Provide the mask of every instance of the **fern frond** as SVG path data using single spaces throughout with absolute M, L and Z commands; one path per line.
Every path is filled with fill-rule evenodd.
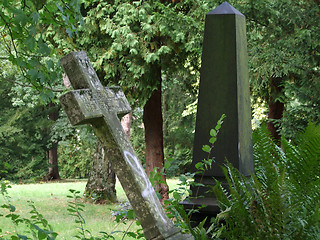
M 320 126 L 316 130 L 313 125 L 313 131 L 306 129 L 305 133 L 301 134 L 294 143 L 283 139 L 281 148 L 276 145 L 269 136 L 266 127 L 258 129 L 254 134 L 254 155 L 256 166 L 256 174 L 249 179 L 240 174 L 231 164 L 227 164 L 223 169 L 229 188 L 228 190 L 222 189 L 221 184 L 217 186 L 216 193 L 223 211 L 218 217 L 223 217 L 227 224 L 225 235 L 226 239 L 264 239 L 319 239 L 320 231 L 320 163 Z

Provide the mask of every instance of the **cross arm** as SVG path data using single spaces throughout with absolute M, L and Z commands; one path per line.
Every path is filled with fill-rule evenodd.
M 104 88 L 108 96 L 103 99 L 97 99 L 94 95 L 91 90 L 87 89 L 75 90 L 69 92 L 65 94 L 60 97 L 60 101 L 72 125 L 78 125 L 90 123 L 91 119 L 102 117 L 101 105 L 105 105 L 104 108 L 116 113 L 120 117 L 130 112 L 131 108 L 123 92 L 120 87 L 114 86 L 116 87 L 112 87 Z

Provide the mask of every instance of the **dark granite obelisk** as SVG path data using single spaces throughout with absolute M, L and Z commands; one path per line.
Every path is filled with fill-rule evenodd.
M 211 185 L 215 184 L 213 178 L 224 181 L 224 175 L 220 165 L 224 164 L 226 159 L 230 162 L 245 175 L 250 175 L 254 170 L 252 150 L 251 111 L 249 90 L 247 48 L 245 16 L 227 2 L 225 2 L 206 15 L 199 91 L 194 144 L 193 160 L 192 165 L 195 171 L 194 165 L 206 158 L 208 154 L 202 150 L 203 145 L 208 145 L 209 135 L 211 129 L 215 127 L 222 114 L 227 115 L 220 131 L 213 149 L 213 154 L 215 161 L 211 169 L 207 170 L 203 176 L 195 176 L 195 181 L 199 182 L 202 177 L 202 184 Z M 206 197 L 185 200 L 183 204 L 187 207 L 206 205 L 207 207 L 200 211 L 200 219 L 206 216 L 215 216 L 219 211 L 214 195 L 208 195 L 205 188 L 201 188 L 199 192 L 198 189 L 191 189 L 195 198 L 196 193 Z

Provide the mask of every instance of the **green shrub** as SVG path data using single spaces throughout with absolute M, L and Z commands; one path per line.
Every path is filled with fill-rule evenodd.
M 258 129 L 254 134 L 254 155 L 256 167 L 256 173 L 249 178 L 245 177 L 229 164 L 224 167 L 224 171 L 229 185 L 229 190 L 223 188 L 217 180 L 217 184 L 213 189 L 219 201 L 219 204 L 222 211 L 217 217 L 219 220 L 224 219 L 226 226 L 222 236 L 228 239 L 315 239 L 320 239 L 320 212 L 319 208 L 320 204 L 320 174 L 319 170 L 320 164 L 320 135 L 316 133 L 315 129 L 320 127 L 310 126 L 305 132 L 298 137 L 296 143 L 293 144 L 282 138 L 282 148 L 279 147 L 271 140 L 265 127 Z
M 59 142 L 58 152 L 59 156 L 59 173 L 62 178 L 73 179 L 79 179 L 88 178 L 89 173 L 92 165 L 92 161 L 96 148 L 96 138 L 93 133 L 91 129 L 86 126 L 80 126 L 73 129 L 73 135 L 70 135 Z

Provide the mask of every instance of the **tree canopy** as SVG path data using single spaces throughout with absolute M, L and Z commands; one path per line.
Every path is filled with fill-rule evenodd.
M 66 90 L 62 81 L 62 72 L 58 59 L 71 51 L 86 50 L 101 80 L 106 84 L 117 84 L 121 85 L 131 103 L 138 110 L 135 116 L 142 117 L 143 108 L 156 91 L 162 94 L 163 111 L 165 136 L 168 150 L 184 157 L 190 158 L 190 152 L 184 146 L 192 147 L 192 113 L 189 119 L 181 119 L 181 113 L 186 105 L 196 100 L 197 85 L 201 63 L 201 51 L 205 14 L 223 1 L 194 0 L 174 1 L 165 0 L 149 1 L 130 1 L 72 0 L 68 1 L 58 0 L 3 0 L 0 4 L 0 79 L 3 86 L 2 94 L 13 96 L 2 102 L 3 109 L 7 106 L 20 111 L 19 106 L 41 109 L 39 102 L 47 104 L 51 101 L 57 102 L 56 96 Z M 281 118 L 274 122 L 282 125 L 282 134 L 293 139 L 297 131 L 306 126 L 309 121 L 319 122 L 320 117 L 319 49 L 320 41 L 319 31 L 320 11 L 318 0 L 281 1 L 271 0 L 267 2 L 262 0 L 229 1 L 246 16 L 250 72 L 251 92 L 255 102 L 274 103 L 282 103 Z M 7 126 L 14 112 L 2 116 L 3 126 Z M 175 99 L 172 104 L 184 106 L 167 106 L 171 99 Z M 177 142 L 189 141 L 180 146 Z M 59 120 L 56 126 L 62 125 Z

